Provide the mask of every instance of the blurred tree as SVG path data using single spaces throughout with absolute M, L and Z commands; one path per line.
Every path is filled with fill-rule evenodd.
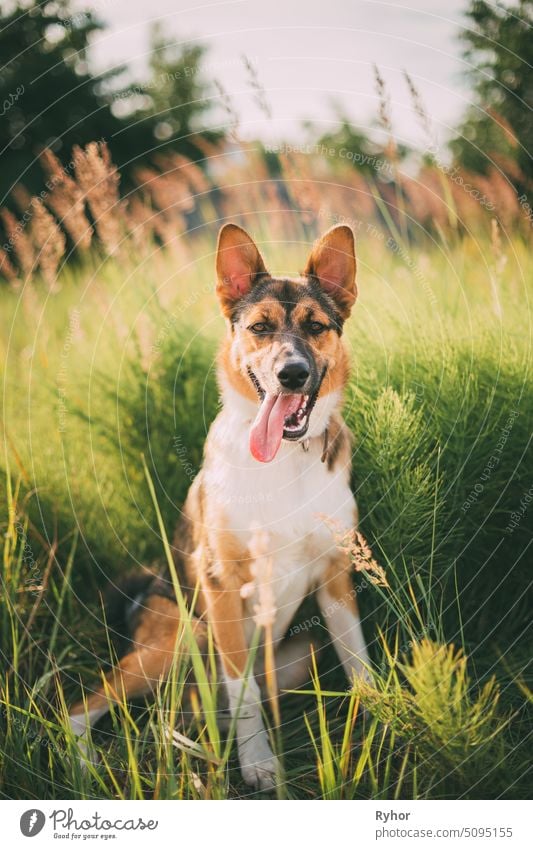
M 334 131 L 320 136 L 317 144 L 335 152 L 335 157 L 340 165 L 348 163 L 366 176 L 378 180 L 392 181 L 391 162 L 404 160 L 409 153 L 409 149 L 404 145 L 393 143 L 391 139 L 387 144 L 378 143 L 375 139 L 364 130 L 354 125 L 347 116 L 337 109 L 337 127 Z M 308 125 L 308 129 L 312 129 L 312 125 Z
M 146 114 L 153 122 L 155 138 L 159 140 L 180 139 L 180 148 L 191 156 L 195 156 L 194 135 L 201 133 L 212 139 L 222 136 L 220 132 L 206 130 L 204 125 L 206 114 L 211 109 L 211 102 L 205 97 L 209 82 L 204 78 L 202 65 L 206 50 L 203 45 L 186 43 L 181 44 L 168 40 L 160 24 L 156 24 L 151 28 L 150 47 L 150 77 L 144 88 L 149 100 Z
M 533 127 L 533 0 L 521 0 L 514 6 L 490 3 L 483 0 L 472 0 L 467 13 L 469 27 L 461 36 L 466 43 L 465 57 L 473 67 L 471 74 L 474 80 L 477 103 L 470 108 L 460 128 L 460 134 L 452 141 L 451 146 L 456 159 L 469 170 L 485 174 L 493 158 L 516 184 L 525 186 L 533 177 L 533 162 L 529 151 Z
M 114 161 L 128 182 L 128 173 L 132 166 L 150 158 L 151 152 L 167 137 L 173 147 L 189 155 L 194 154 L 193 144 L 187 136 L 193 130 L 201 132 L 197 116 L 204 114 L 207 108 L 203 91 L 206 84 L 199 70 L 204 51 L 202 46 L 185 46 L 174 50 L 157 35 L 156 48 L 151 60 L 151 78 L 145 86 L 120 82 L 128 68 L 120 66 L 94 77 L 89 70 L 88 57 L 91 37 L 105 26 L 92 11 L 74 11 L 71 0 L 20 0 L 10 4 L 4 3 L 0 10 L 0 53 L 3 67 L 0 73 L 0 143 L 3 167 L 0 173 L 0 204 L 17 180 L 22 180 L 33 193 L 42 188 L 43 176 L 35 157 L 43 147 L 50 147 L 66 163 L 73 145 L 101 139 L 107 140 Z

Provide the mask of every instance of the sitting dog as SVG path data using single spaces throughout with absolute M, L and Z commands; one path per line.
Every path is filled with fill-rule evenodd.
M 345 225 L 333 227 L 314 246 L 302 277 L 289 279 L 270 275 L 255 242 L 240 227 L 229 223 L 220 230 L 216 260 L 216 292 L 228 329 L 218 360 L 218 378 L 223 407 L 208 432 L 202 467 L 190 489 L 172 545 L 183 591 L 195 604 L 193 624 L 199 645 L 207 644 L 207 622 L 212 628 L 231 713 L 235 720 L 241 774 L 247 784 L 268 791 L 275 785 L 277 765 L 262 718 L 260 689 L 253 673 L 246 677 L 248 650 L 256 628 L 257 590 L 254 586 L 250 542 L 255 526 L 268 541 L 269 584 L 275 610 L 272 629 L 279 689 L 300 686 L 309 672 L 309 642 L 296 637 L 284 639 L 300 603 L 313 592 L 348 679 L 368 674 L 368 657 L 351 581 L 349 557 L 338 548 L 320 516 L 325 514 L 349 530 L 357 525 L 357 508 L 350 486 L 352 439 L 340 413 L 350 365 L 341 334 L 356 299 L 356 262 L 353 232 Z M 109 709 L 109 691 L 134 697 L 150 692 L 170 671 L 181 617 L 171 582 L 149 576 L 132 600 L 130 622 L 132 648 L 108 677 L 108 696 L 101 687 L 71 710 L 71 726 L 80 736 Z

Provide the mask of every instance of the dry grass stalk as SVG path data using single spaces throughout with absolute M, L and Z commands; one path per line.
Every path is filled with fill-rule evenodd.
M 122 205 L 119 198 L 118 187 L 120 177 L 116 168 L 112 163 L 108 147 L 105 143 L 93 142 L 86 146 L 85 150 L 76 145 L 73 149 L 73 157 L 76 179 L 88 204 L 95 223 L 95 228 L 99 238 L 108 253 L 113 254 L 117 252 L 121 242 L 123 218 L 122 213 Z
M 390 96 L 387 90 L 385 81 L 380 72 L 378 66 L 374 63 L 374 74 L 378 99 L 378 123 L 388 136 L 387 146 L 385 152 L 391 159 L 395 159 L 397 154 L 396 144 L 394 140 L 393 133 L 391 102 Z
M 250 568 L 252 580 L 241 588 L 241 596 L 246 599 L 256 593 L 258 601 L 253 605 L 254 619 L 258 628 L 265 628 L 264 649 L 265 679 L 274 718 L 276 725 L 280 725 L 280 718 L 273 638 L 273 627 L 276 611 L 275 598 L 272 586 L 273 576 L 273 565 L 272 558 L 269 554 L 269 533 L 254 525 L 248 547 L 252 561 Z
M 66 239 L 64 234 L 57 225 L 56 221 L 41 201 L 35 198 L 33 204 L 33 215 L 31 225 L 31 233 L 32 239 L 38 251 L 38 262 L 41 273 L 49 286 L 53 289 L 55 285 L 59 264 L 65 252 L 66 244 Z
M 420 93 L 408 72 L 404 70 L 404 75 L 409 91 L 415 112 L 422 128 L 426 134 L 428 141 L 432 141 L 434 136 L 432 124 Z
M 509 176 L 517 185 L 526 185 L 528 181 L 526 176 L 516 160 L 505 154 L 494 151 L 491 154 L 491 160 L 504 174 Z
M 213 158 L 218 158 L 224 150 L 224 145 L 218 142 L 211 141 L 200 135 L 191 135 L 190 138 L 191 143 L 203 154 L 206 160 Z
M 22 183 L 18 183 L 12 188 L 11 195 L 19 211 L 24 214 L 31 209 L 33 197 Z
M 497 212 L 498 217 L 500 222 L 506 226 L 511 227 L 514 221 L 520 219 L 520 208 L 516 192 L 507 177 L 495 168 L 490 168 L 486 177 L 480 176 L 475 177 L 476 184 L 480 190 L 492 203 Z
M 165 172 L 172 172 L 186 183 L 192 195 L 202 194 L 208 192 L 210 188 L 210 183 L 203 171 L 198 165 L 187 157 L 181 154 L 174 153 L 163 156 L 164 155 L 155 156 L 154 160 L 159 167 Z
M 31 240 L 25 232 L 25 222 L 16 220 L 18 219 L 6 207 L 0 210 L 0 217 L 2 221 L 7 238 L 7 242 L 10 246 L 18 265 L 23 272 L 28 275 L 32 272 L 35 260 L 35 256 Z
M 322 513 L 319 517 L 330 530 L 337 548 L 348 555 L 356 572 L 363 572 L 372 585 L 388 588 L 389 586 L 384 569 L 380 566 L 374 558 L 371 549 L 363 535 L 355 529 L 345 529 L 340 522 Z
M 194 207 L 194 201 L 183 178 L 174 173 L 161 173 L 152 168 L 143 167 L 135 170 L 135 179 L 142 192 L 149 196 L 154 206 L 170 218 L 176 213 L 176 220 L 180 219 L 180 212 L 191 211 Z
M 315 182 L 309 156 L 284 153 L 279 155 L 284 179 L 290 186 L 290 193 L 304 223 L 313 225 L 317 220 L 322 201 L 321 193 Z
M 214 83 L 220 98 L 221 105 L 228 118 L 228 122 L 226 127 L 226 131 L 229 138 L 238 143 L 239 142 L 238 133 L 240 122 L 239 116 L 234 107 L 231 98 L 219 80 L 215 80 Z
M 78 185 L 67 173 L 57 158 L 50 149 L 44 149 L 40 155 L 40 159 L 44 170 L 49 177 L 52 187 L 45 199 L 47 204 L 54 213 L 78 250 L 88 250 L 91 244 L 92 236 L 92 228 L 86 216 L 83 193 Z
M 409 214 L 419 223 L 431 229 L 432 224 L 436 224 L 445 229 L 449 219 L 443 191 L 442 181 L 448 178 L 440 174 L 436 169 L 427 167 L 421 170 L 416 178 L 403 177 L 402 185 L 409 208 Z
M 158 154 L 154 159 L 155 167 L 138 167 L 135 176 L 139 188 L 124 202 L 119 200 L 117 171 L 104 144 L 94 143 L 73 150 L 75 181 L 50 150 L 43 151 L 40 159 L 49 178 L 44 200 L 79 249 L 87 249 L 91 241 L 91 231 L 84 204 L 86 200 L 96 224 L 97 234 L 108 252 L 115 252 L 126 232 L 140 251 L 153 249 L 152 237 L 177 251 L 181 248 L 176 237 L 188 229 L 184 213 L 195 209 L 205 222 L 212 221 L 214 178 L 218 182 L 217 214 L 227 218 L 263 210 L 276 239 L 300 238 L 302 222 L 312 226 L 344 221 L 357 229 L 364 223 L 376 222 L 375 183 L 347 161 L 317 153 L 279 152 L 281 173 L 273 179 L 263 154 L 256 143 L 240 143 L 242 155 L 239 161 L 220 154 L 228 151 L 228 144 L 214 144 L 198 136 L 193 143 L 213 162 L 210 179 L 196 163 L 177 153 Z M 503 227 L 524 226 L 524 217 L 515 190 L 505 175 L 519 182 L 523 176 L 518 167 L 501 154 L 497 165 L 484 176 L 455 170 L 451 175 L 441 167 L 424 165 L 415 178 L 399 174 L 390 113 L 390 100 L 383 77 L 375 67 L 380 126 L 388 133 L 393 159 L 394 182 L 382 180 L 379 189 L 385 203 L 431 230 L 437 226 L 444 232 L 453 225 L 452 218 L 466 223 L 469 229 L 487 224 L 487 214 L 496 212 Z M 18 273 L 30 276 L 35 264 L 35 253 L 30 236 L 45 250 L 39 262 L 50 283 L 65 249 L 64 235 L 39 198 L 32 198 L 20 183 L 13 191 L 13 198 L 22 212 L 20 221 L 8 208 L 0 211 L 6 243 L 0 256 L 0 274 L 14 282 Z M 432 124 L 410 75 L 405 75 L 416 113 L 429 134 Z M 502 272 L 504 260 L 495 249 L 496 261 L 492 286 Z M 391 166 L 377 159 L 376 171 Z M 500 231 L 493 231 L 493 242 L 497 243 Z M 322 186 L 323 181 L 328 183 L 327 193 Z M 249 73 L 256 70 L 248 63 Z M 38 217 L 33 228 L 31 218 Z M 466 183 L 477 191 L 467 190 Z
M 272 118 L 272 110 L 267 98 L 265 89 L 259 78 L 258 71 L 247 56 L 243 54 L 242 59 L 250 81 L 250 85 L 254 93 L 254 99 L 258 107 L 269 120 Z
M 0 274 L 4 279 L 13 284 L 17 283 L 17 273 L 8 256 L 6 252 L 0 247 Z
M 143 202 L 139 193 L 133 193 L 128 199 L 125 209 L 125 214 L 128 231 L 131 238 L 138 249 L 147 248 L 151 241 L 154 231 L 154 212 L 148 205 Z
M 162 212 L 154 216 L 154 231 L 163 246 L 174 248 L 176 247 L 176 236 L 185 229 L 185 223 L 182 217 L 177 212 Z
M 490 277 L 493 302 L 493 310 L 499 318 L 502 314 L 502 309 L 499 294 L 499 283 L 507 262 L 507 257 L 504 253 L 502 247 L 500 227 L 496 218 L 491 219 L 491 244 L 494 261 L 493 267 L 490 273 Z

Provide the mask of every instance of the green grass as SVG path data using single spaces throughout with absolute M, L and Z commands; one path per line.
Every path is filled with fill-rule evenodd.
M 360 236 L 359 263 L 360 298 L 346 333 L 354 365 L 344 411 L 355 436 L 354 483 L 364 532 L 387 575 L 390 588 L 374 587 L 358 572 L 359 600 L 376 675 L 375 685 L 350 694 L 330 652 L 320 657 L 312 686 L 282 699 L 282 728 L 272 736 L 284 763 L 281 798 L 526 798 L 530 795 L 531 697 L 530 573 L 533 507 L 521 509 L 532 482 L 531 259 L 519 240 L 506 244 L 507 264 L 495 275 L 488 242 L 466 239 L 450 245 L 419 245 L 402 254 L 387 247 L 385 238 Z M 249 795 L 239 776 L 231 734 L 221 734 L 213 720 L 217 697 L 189 638 L 189 653 L 177 656 L 172 679 L 151 703 L 118 704 L 92 734 L 103 763 L 84 774 L 72 754 L 74 742 L 64 726 L 66 707 L 80 692 L 80 680 L 90 685 L 96 664 L 112 663 L 113 651 L 105 631 L 99 594 L 105 584 L 136 564 L 162 558 L 190 481 L 200 464 L 205 433 L 218 408 L 214 374 L 217 344 L 224 330 L 212 292 L 213 239 L 200 240 L 173 256 L 157 253 L 147 262 L 110 261 L 64 271 L 59 292 L 51 297 L 37 284 L 25 293 L 0 292 L 0 325 L 5 449 L 2 503 L 4 550 L 0 642 L 5 671 L 0 694 L 0 791 L 5 798 L 223 798 Z M 304 246 L 264 249 L 276 271 L 301 268 Z M 182 699 L 192 653 L 199 687 L 198 703 Z M 185 735 L 174 746 L 165 730 L 170 727 Z

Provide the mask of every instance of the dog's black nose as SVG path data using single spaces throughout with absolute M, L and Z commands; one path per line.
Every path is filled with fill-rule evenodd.
M 289 389 L 295 390 L 302 388 L 309 376 L 309 370 L 306 364 L 299 360 L 298 362 L 288 363 L 279 371 L 277 376 L 282 386 Z

